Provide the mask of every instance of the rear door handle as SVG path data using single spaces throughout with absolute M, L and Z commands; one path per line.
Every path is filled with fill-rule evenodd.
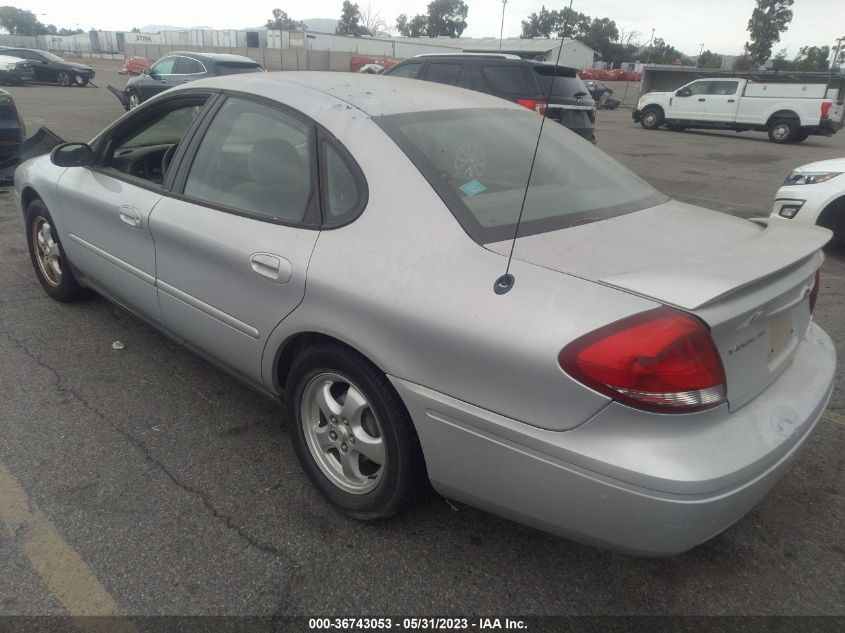
M 136 229 L 141 229 L 142 223 L 140 212 L 134 207 L 128 205 L 124 205 L 119 207 L 118 213 L 121 221 Z
M 703 102 L 707 100 L 704 98 L 699 98 L 698 100 L 699 102 Z
M 729 103 L 733 103 L 737 100 L 733 99 L 728 99 L 727 102 Z
M 250 256 L 250 266 L 255 273 L 272 281 L 279 284 L 285 284 L 290 280 L 292 273 L 291 263 L 286 259 L 276 255 L 265 253 L 256 253 Z

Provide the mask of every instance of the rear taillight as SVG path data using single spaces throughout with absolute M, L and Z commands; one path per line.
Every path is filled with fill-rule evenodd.
M 829 113 L 832 106 L 832 102 L 823 102 L 821 106 L 821 119 L 824 120 L 829 118 Z
M 547 108 L 547 102 L 543 101 L 528 99 L 520 99 L 516 102 L 522 106 L 535 111 L 544 116 Z
M 820 273 L 817 269 L 814 279 L 814 284 L 809 296 L 809 305 L 811 314 L 813 313 L 816 306 L 820 288 Z
M 617 321 L 577 339 L 562 350 L 558 358 L 561 368 L 577 381 L 620 402 L 635 408 L 665 413 L 685 413 L 714 407 L 726 402 L 726 382 L 723 366 L 707 326 L 697 318 L 672 308 L 661 307 Z

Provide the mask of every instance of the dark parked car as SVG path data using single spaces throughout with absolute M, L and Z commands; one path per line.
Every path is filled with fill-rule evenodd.
M 263 67 L 257 62 L 247 57 L 227 54 L 202 54 L 190 52 L 173 52 L 157 60 L 151 67 L 143 69 L 143 73 L 129 80 L 124 91 L 108 86 L 121 102 L 126 110 L 131 110 L 153 96 L 170 88 L 192 81 L 208 77 L 251 72 L 263 72 Z
M 22 48 L 0 48 L 0 55 L 15 57 L 31 61 L 33 69 L 34 82 L 55 83 L 63 87 L 67 87 L 75 85 L 83 86 L 91 82 L 95 75 L 95 71 L 89 66 L 67 61 L 48 51 Z
M 596 103 L 598 109 L 617 109 L 621 103 L 614 95 L 614 90 L 601 81 L 593 80 L 586 80 L 585 84 L 591 96 Z
M 4 85 L 8 84 L 19 85 L 34 79 L 34 74 L 31 62 L 17 57 L 3 55 L 0 49 L 0 83 Z
M 25 138 L 25 127 L 12 96 L 6 90 L 0 90 L 0 186 L 5 186 L 11 184 L 11 179 L 15 168 L 18 162 L 20 148 Z
M 385 75 L 414 78 L 466 88 L 490 94 L 512 101 L 541 113 L 546 112 L 547 117 L 560 123 L 590 141 L 595 141 L 595 103 L 574 68 L 558 66 L 556 72 L 553 64 L 524 60 L 514 55 L 465 53 L 461 54 L 425 54 L 406 60 L 386 71 Z M 554 86 L 550 92 L 553 76 Z

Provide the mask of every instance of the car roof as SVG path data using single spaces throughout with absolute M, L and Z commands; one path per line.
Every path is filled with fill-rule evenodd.
M 172 51 L 161 57 L 178 56 L 182 56 L 191 58 L 202 61 L 225 62 L 240 62 L 238 63 L 248 62 L 258 64 L 255 60 L 245 56 L 231 54 L 209 53 L 199 53 L 187 51 Z
M 229 75 L 198 80 L 177 89 L 185 90 L 206 87 L 221 90 L 245 92 L 284 103 L 289 92 L 294 88 L 311 92 L 318 102 L 325 99 L 320 95 L 328 95 L 346 103 L 371 116 L 387 115 L 414 112 L 470 108 L 494 108 L 524 110 L 522 106 L 479 92 L 414 79 L 357 73 L 296 71 Z

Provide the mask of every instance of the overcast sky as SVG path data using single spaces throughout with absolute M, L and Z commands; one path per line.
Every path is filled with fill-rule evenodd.
M 61 27 L 112 30 L 127 30 L 149 24 L 164 24 L 187 27 L 201 25 L 222 29 L 255 27 L 266 22 L 272 9 L 277 6 L 296 19 L 319 18 L 337 18 L 341 13 L 342 0 L 313 0 L 295 2 L 282 0 L 239 0 L 235 2 L 186 2 L 182 0 L 144 0 L 137 2 L 126 0 L 27 0 L 21 7 L 39 14 L 40 21 Z M 697 55 L 701 47 L 725 54 L 739 54 L 747 37 L 746 28 L 755 0 L 651 0 L 647 2 L 632 0 L 575 0 L 574 9 L 594 17 L 610 17 L 620 29 L 641 31 L 643 41 L 647 42 L 654 27 L 655 35 L 689 55 Z M 792 57 L 801 45 L 831 45 L 837 37 L 845 36 L 845 2 L 841 0 L 795 0 L 793 21 L 774 51 L 786 47 Z M 464 36 L 499 36 L 502 6 L 501 0 L 465 0 L 469 7 L 468 26 Z M 568 6 L 568 2 L 540 2 L 533 0 L 509 0 L 505 9 L 504 36 L 519 36 L 521 20 L 545 4 L 549 9 Z M 372 10 L 378 10 L 389 26 L 395 26 L 395 17 L 401 13 L 424 13 L 429 0 L 372 0 Z M 359 7 L 365 8 L 369 0 L 359 0 Z

